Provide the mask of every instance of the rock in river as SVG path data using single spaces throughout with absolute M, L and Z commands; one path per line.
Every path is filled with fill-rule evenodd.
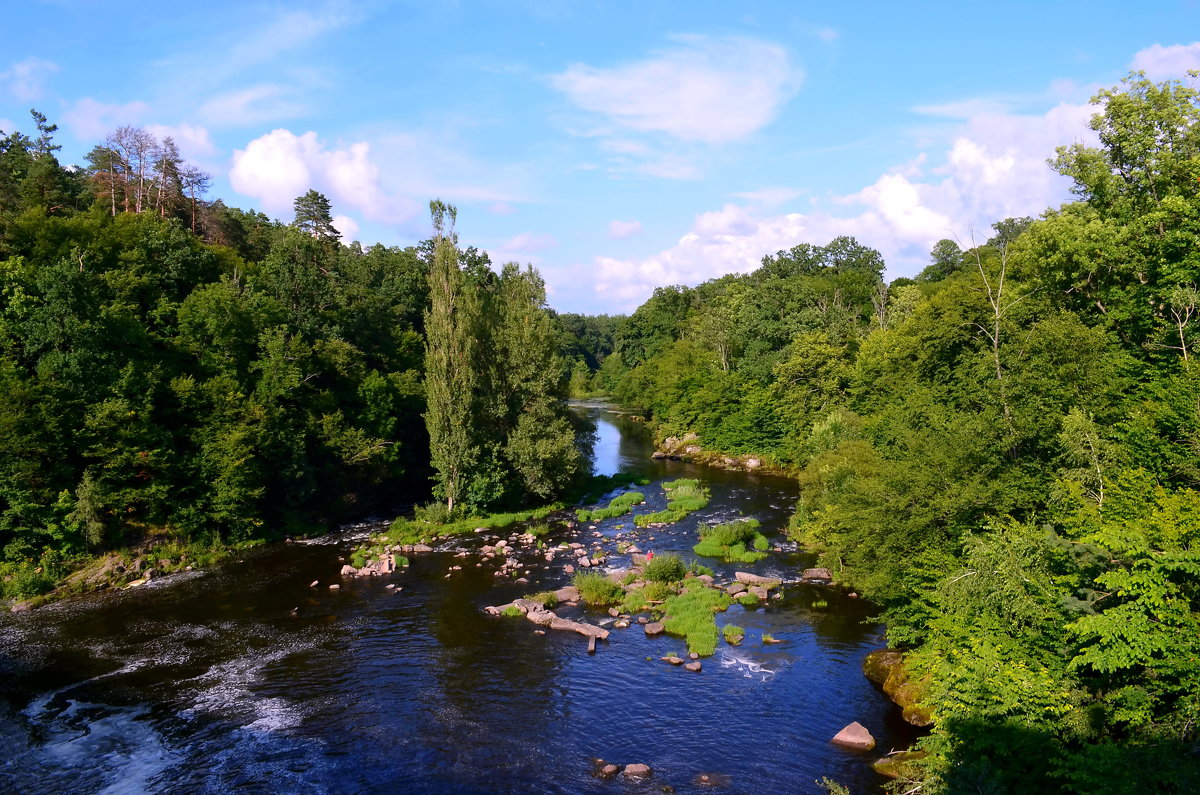
M 875 739 L 866 728 L 857 722 L 853 722 L 841 730 L 832 740 L 833 743 L 844 747 L 858 750 L 869 751 L 875 747 Z

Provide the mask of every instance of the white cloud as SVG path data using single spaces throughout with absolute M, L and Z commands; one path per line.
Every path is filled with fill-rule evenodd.
M 196 161 L 205 159 L 217 154 L 217 148 L 208 130 L 201 126 L 182 123 L 177 125 L 148 124 L 146 129 L 160 140 L 170 137 L 175 143 L 184 159 Z
M 1136 53 L 1131 65 L 1131 69 L 1145 71 L 1147 77 L 1152 80 L 1162 80 L 1170 78 L 1182 79 L 1188 71 L 1200 69 L 1200 41 L 1189 44 L 1166 46 L 1155 44 Z
M 754 38 L 688 35 L 674 37 L 674 47 L 657 52 L 647 60 L 607 69 L 577 63 L 552 78 L 553 85 L 566 94 L 575 105 L 618 125 L 635 131 L 665 133 L 680 140 L 722 145 L 748 136 L 772 121 L 777 111 L 797 90 L 803 76 L 782 46 Z
M 836 29 L 829 27 L 825 27 L 818 30 L 816 35 L 821 40 L 828 43 L 835 41 L 839 38 L 839 34 Z
M 334 204 L 354 208 L 370 220 L 386 223 L 399 223 L 412 217 L 419 211 L 416 202 L 401 196 L 387 193 L 381 185 L 379 167 L 372 161 L 369 143 L 360 142 L 341 148 L 327 148 L 311 130 L 299 136 L 285 129 L 277 129 L 250 142 L 245 149 L 235 151 L 229 179 L 234 191 L 258 199 L 267 211 L 279 217 L 290 217 L 294 199 L 312 188 L 326 194 Z
M 510 215 L 516 212 L 517 208 L 508 202 L 501 201 L 497 201 L 488 206 L 487 211 L 492 214 L 501 216 Z
M 755 190 L 738 192 L 732 195 L 755 205 L 766 206 L 776 206 L 785 204 L 803 195 L 803 191 L 791 188 L 778 186 L 776 187 L 767 187 Z
M 631 221 L 611 220 L 608 226 L 609 236 L 617 239 L 629 237 L 638 234 L 642 231 L 642 226 L 641 222 L 635 220 Z
M 1068 198 L 1067 181 L 1045 165 L 1055 146 L 1079 141 L 1094 145 L 1095 135 L 1085 127 L 1093 110 L 1090 106 L 1062 103 L 1041 114 L 1021 115 L 983 112 L 971 118 L 946 140 L 934 159 L 925 153 L 880 176 L 876 181 L 851 195 L 814 200 L 810 212 L 770 215 L 764 197 L 777 189 L 741 194 L 747 205 L 728 203 L 722 209 L 697 215 L 689 231 L 674 246 L 646 258 L 620 259 L 597 256 L 591 266 L 596 294 L 607 297 L 622 310 L 635 309 L 655 287 L 672 284 L 693 284 L 728 273 L 744 273 L 758 268 L 762 256 L 804 242 L 822 246 L 838 235 L 850 235 L 883 253 L 891 277 L 916 274 L 927 263 L 929 250 L 937 240 L 957 235 L 967 241 L 973 228 L 984 234 L 992 222 L 1013 216 L 1036 215 Z
M 34 56 L 12 64 L 8 69 L 0 73 L 0 83 L 5 84 L 8 90 L 18 101 L 30 101 L 39 99 L 44 89 L 44 84 L 49 75 L 59 70 L 59 66 L 52 62 Z
M 558 246 L 558 241 L 553 235 L 540 233 L 522 233 L 502 242 L 499 248 L 506 251 L 519 252 L 535 252 L 547 250 Z
M 217 95 L 210 99 L 200 108 L 199 115 L 209 124 L 219 127 L 230 127 L 251 126 L 299 116 L 305 112 L 305 106 L 295 99 L 296 89 L 275 84 L 260 84 Z
M 149 105 L 141 101 L 133 101 L 125 103 L 103 103 L 90 98 L 85 98 L 78 101 L 63 114 L 64 122 L 77 138 L 82 140 L 99 141 L 120 126 L 138 124 L 149 111 Z
M 352 217 L 345 215 L 335 215 L 332 219 L 334 228 L 338 231 L 343 241 L 347 243 L 351 241 L 356 240 L 360 229 L 359 225 Z

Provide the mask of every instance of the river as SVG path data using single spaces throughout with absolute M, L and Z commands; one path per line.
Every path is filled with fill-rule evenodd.
M 659 661 L 665 653 L 686 651 L 681 638 L 646 636 L 637 625 L 613 632 L 593 655 L 574 633 L 537 634 L 529 621 L 485 615 L 483 607 L 567 583 L 562 560 L 528 562 L 528 585 L 499 580 L 477 554 L 483 535 L 444 543 L 393 577 L 339 581 L 340 558 L 377 525 L 365 523 L 310 541 L 268 546 L 209 571 L 171 576 L 137 588 L 0 617 L 0 791 L 27 793 L 251 792 L 320 793 L 612 793 L 643 792 L 820 793 L 817 781 L 825 775 L 859 792 L 878 791 L 883 780 L 868 767 L 873 756 L 844 751 L 828 741 L 844 725 L 858 720 L 876 736 L 879 753 L 908 744 L 914 736 L 893 706 L 861 675 L 861 658 L 884 643 L 881 627 L 866 621 L 868 606 L 828 589 L 787 583 L 782 599 L 752 610 L 736 605 L 717 618 L 747 628 L 742 647 L 720 646 L 697 675 Z M 665 504 L 658 481 L 687 475 L 707 481 L 714 497 L 708 507 L 675 526 L 642 532 L 635 540 L 646 549 L 691 553 L 697 522 L 752 515 L 784 550 L 748 568 L 794 581 L 808 559 L 787 543 L 780 532 L 797 498 L 793 481 L 651 459 L 645 431 L 598 404 L 576 408 L 593 427 L 596 471 L 636 471 L 653 479 L 645 511 Z M 550 541 L 610 541 L 628 516 L 598 526 L 555 530 Z M 649 780 L 597 777 L 594 759 L 651 765 Z M 705 559 L 721 579 L 738 569 Z M 764 646 L 761 634 L 769 632 L 784 643 Z M 600 623 L 608 614 L 589 612 L 586 619 Z

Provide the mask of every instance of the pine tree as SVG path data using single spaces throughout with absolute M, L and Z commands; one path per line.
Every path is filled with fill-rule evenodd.
M 295 217 L 293 225 L 315 238 L 323 240 L 338 240 L 340 235 L 333 224 L 331 212 L 331 204 L 328 198 L 314 189 L 310 189 L 307 193 L 296 199 L 294 203 Z

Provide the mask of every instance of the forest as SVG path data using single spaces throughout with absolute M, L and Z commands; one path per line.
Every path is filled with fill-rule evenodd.
M 314 531 L 376 507 L 437 501 L 442 517 L 544 504 L 566 495 L 583 470 L 562 398 L 602 393 L 643 414 L 657 439 L 695 432 L 706 451 L 755 455 L 798 480 L 802 496 L 787 533 L 849 588 L 876 604 L 930 730 L 904 764 L 896 792 L 1188 792 L 1200 789 L 1200 381 L 1195 360 L 1200 336 L 1200 93 L 1179 82 L 1154 83 L 1136 74 L 1094 98 L 1099 146 L 1061 147 L 1049 165 L 1072 182 L 1076 200 L 1034 218 L 998 218 L 988 231 L 938 242 L 917 277 L 886 280 L 883 256 L 855 238 L 801 244 L 764 257 L 758 270 L 690 286 L 663 287 L 628 317 L 555 314 L 536 270 L 493 266 L 485 253 L 458 245 L 453 206 L 433 202 L 433 238 L 409 248 L 345 244 L 332 226 L 329 202 L 315 190 L 298 198 L 290 225 L 206 199 L 208 177 L 146 131 L 122 127 L 91 151 L 86 167 L 61 166 L 52 123 L 34 111 L 34 134 L 0 137 L 0 581 L 6 598 L 46 592 L 87 557 L 159 536 L 213 548 Z
M 86 168 L 64 167 L 56 160 L 55 126 L 34 110 L 35 137 L 13 132 L 0 139 L 0 565 L 3 596 L 31 597 L 51 589 L 81 563 L 105 551 L 165 541 L 199 556 L 266 539 L 324 531 L 338 521 L 425 500 L 445 460 L 430 452 L 424 370 L 427 323 L 438 341 L 445 305 L 430 299 L 431 265 L 440 260 L 456 280 L 458 338 L 469 347 L 471 381 L 460 394 L 454 426 L 474 429 L 464 441 L 461 483 L 437 492 L 476 509 L 518 506 L 551 498 L 573 481 L 579 465 L 562 400 L 568 375 L 540 276 L 511 264 L 494 272 L 485 253 L 451 244 L 438 261 L 433 238 L 410 248 L 344 244 L 332 224 L 329 201 L 313 189 L 296 199 L 294 221 L 288 225 L 202 198 L 208 176 L 181 160 L 173 143 L 136 128 L 121 127 L 90 152 Z M 430 416 L 444 404 L 430 399 Z
M 799 480 L 802 498 L 788 533 L 830 568 L 838 582 L 879 604 L 892 646 L 904 650 L 909 681 L 932 728 L 896 783 L 897 792 L 1190 792 L 1200 787 L 1200 378 L 1195 360 L 1200 331 L 1200 104 L 1196 90 L 1178 83 L 1154 84 L 1135 73 L 1120 88 L 1099 92 L 1092 124 L 1101 145 L 1060 147 L 1049 165 L 1072 181 L 1077 200 L 1033 218 L 1003 218 L 976 239 L 939 241 L 918 276 L 884 282 L 881 255 L 850 237 L 778 251 L 751 274 L 726 276 L 692 287 L 663 287 L 609 334 L 603 322 L 589 329 L 608 351 L 587 386 L 645 411 L 659 438 L 695 432 L 706 450 L 760 454 Z

